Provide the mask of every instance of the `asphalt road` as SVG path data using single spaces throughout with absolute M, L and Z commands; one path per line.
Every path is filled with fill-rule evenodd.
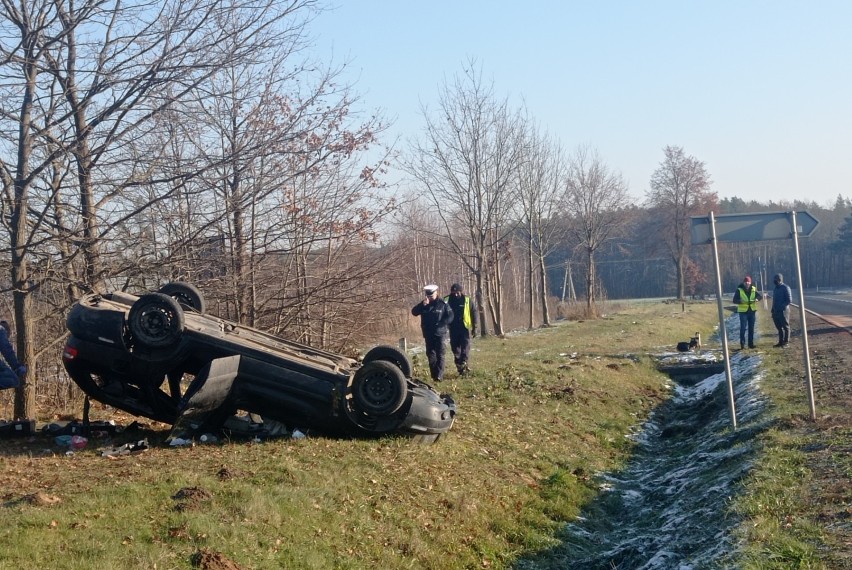
M 807 311 L 816 314 L 835 326 L 846 328 L 852 330 L 852 291 L 848 290 L 822 291 L 815 290 L 805 290 L 805 307 Z M 799 294 L 795 289 L 792 294 L 798 304 Z

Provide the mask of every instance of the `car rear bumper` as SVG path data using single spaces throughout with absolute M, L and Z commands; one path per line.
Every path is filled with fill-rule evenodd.
M 457 412 L 455 401 L 448 395 L 443 394 L 439 395 L 429 388 L 420 383 L 411 388 L 412 402 L 405 419 L 398 429 L 402 433 L 410 435 L 437 434 L 445 433 L 451 429 Z

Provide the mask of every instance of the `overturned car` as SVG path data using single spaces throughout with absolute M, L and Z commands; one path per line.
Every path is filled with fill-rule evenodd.
M 452 427 L 457 408 L 451 396 L 437 393 L 431 386 L 412 377 L 412 365 L 405 353 L 391 346 L 376 346 L 360 361 L 286 340 L 206 313 L 204 298 L 198 289 L 189 283 L 169 283 L 157 291 L 138 296 L 123 292 L 85 295 L 74 304 L 66 320 L 70 334 L 63 351 L 63 363 L 69 375 L 90 398 L 130 413 L 173 425 L 184 436 L 220 430 L 240 410 L 267 422 L 338 435 L 374 436 L 393 433 L 410 436 L 425 442 L 434 442 Z

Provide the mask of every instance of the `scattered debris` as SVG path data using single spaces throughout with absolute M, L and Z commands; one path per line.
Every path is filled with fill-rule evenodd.
M 0 436 L 5 437 L 19 437 L 32 435 L 36 433 L 35 424 L 35 420 L 23 419 L 25 420 L 4 421 L 0 421 Z
M 72 436 L 68 435 L 59 435 L 54 438 L 54 442 L 57 446 L 62 447 L 70 447 L 71 441 Z
M 114 457 L 136 453 L 148 450 L 149 446 L 147 438 L 135 442 L 131 442 L 118 447 L 102 451 L 102 457 Z
M 262 427 L 265 431 L 267 437 L 272 438 L 283 437 L 289 434 L 289 431 L 287 427 L 284 423 L 274 419 L 264 417 L 263 420 Z
M 86 447 L 88 443 L 88 438 L 78 435 L 73 435 L 70 439 L 70 448 L 74 450 L 78 450 L 82 449 Z

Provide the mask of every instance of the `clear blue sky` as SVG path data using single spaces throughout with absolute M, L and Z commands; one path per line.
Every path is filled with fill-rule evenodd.
M 661 1 L 566 1 L 437 0 L 422 3 L 405 0 L 337 0 L 338 7 L 320 15 L 311 26 L 318 57 L 352 61 L 347 78 L 353 81 L 367 109 L 378 109 L 395 122 L 390 134 L 405 140 L 422 133 L 421 102 L 433 108 L 442 83 L 461 71 L 466 60 L 475 58 L 499 95 L 506 95 L 519 105 L 523 100 L 532 116 L 570 151 L 584 143 L 596 148 L 612 170 L 619 171 L 629 184 L 631 193 L 641 200 L 667 145 L 679 146 L 705 163 L 718 196 L 760 201 L 806 199 L 832 206 L 837 196 L 852 197 L 852 1 Z

